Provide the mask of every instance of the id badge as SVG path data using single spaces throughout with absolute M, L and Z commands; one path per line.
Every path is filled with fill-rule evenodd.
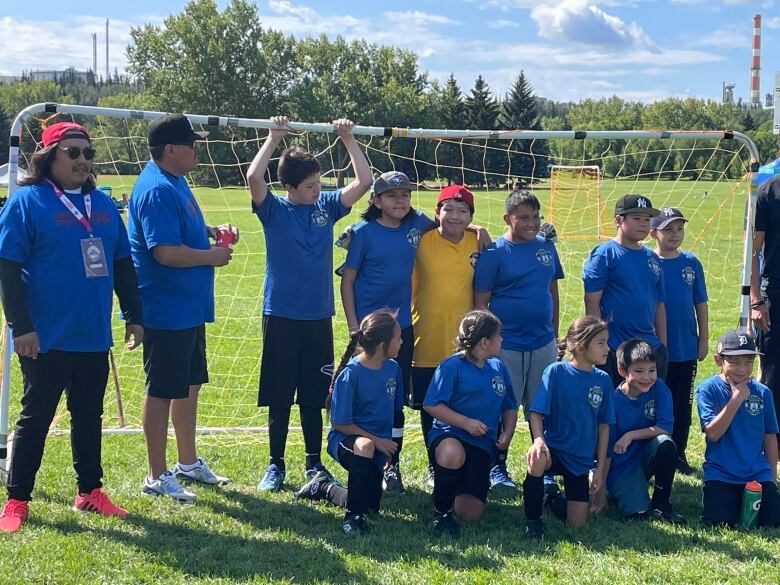
M 85 274 L 87 278 L 108 277 L 104 248 L 101 238 L 89 238 L 80 240 L 83 261 L 85 270 Z

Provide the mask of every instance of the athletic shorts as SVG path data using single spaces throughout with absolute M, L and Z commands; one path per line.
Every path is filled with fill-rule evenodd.
M 704 524 L 711 525 L 726 525 L 734 527 L 739 523 L 744 489 L 744 484 L 734 484 L 713 480 L 703 482 L 703 511 L 701 519 Z M 780 497 L 777 486 L 771 481 L 761 482 L 762 488 L 762 499 L 758 517 L 758 527 L 780 527 Z
M 615 502 L 616 506 L 622 515 L 626 516 L 650 510 L 650 500 L 648 492 L 648 480 L 655 474 L 655 455 L 660 445 L 664 442 L 673 440 L 669 435 L 664 434 L 653 438 L 647 442 L 642 451 L 640 462 L 622 476 L 612 487 L 609 491 L 609 495 Z
M 333 363 L 333 345 L 332 322 L 330 318 L 319 320 L 297 320 L 265 315 L 262 322 L 262 331 L 263 343 L 259 384 L 258 406 L 268 406 L 289 407 L 295 402 L 302 406 L 314 408 L 324 408 L 331 380 Z
M 339 443 L 337 449 L 337 461 L 348 473 L 354 464 L 354 459 L 359 456 L 354 454 L 354 444 L 359 435 L 350 435 L 343 438 Z M 386 459 L 385 455 L 376 450 L 375 455 L 373 460 L 379 470 L 383 470 Z
M 564 490 L 567 501 L 578 502 L 589 502 L 589 478 L 588 473 L 580 475 L 576 475 L 569 471 L 556 453 L 556 450 L 548 446 L 551 460 L 551 465 L 549 469 L 545 471 L 544 476 L 562 476 L 564 481 Z
M 463 440 L 453 434 L 445 433 L 433 440 L 429 449 L 431 460 L 435 461 L 435 451 L 440 442 L 449 438 L 456 440 L 462 445 L 465 453 L 465 462 L 460 469 L 458 485 L 454 496 L 465 495 L 470 495 L 485 503 L 490 486 L 490 481 L 489 477 L 493 459 L 492 454 Z
M 519 351 L 502 349 L 500 353 L 499 358 L 508 371 L 517 403 L 522 406 L 524 414 L 528 418 L 529 409 L 541 381 L 543 371 L 547 366 L 556 361 L 558 352 L 557 341 L 554 339 L 545 346 L 533 351 Z
M 411 385 L 411 391 L 405 393 L 405 401 L 406 405 L 415 410 L 421 410 L 428 388 L 436 370 L 436 367 L 413 367 L 411 375 L 412 380 Z
M 146 391 L 149 396 L 165 399 L 180 399 L 189 397 L 189 387 L 208 383 L 205 324 L 182 330 L 168 330 L 145 327 L 143 343 L 143 363 L 146 376 Z

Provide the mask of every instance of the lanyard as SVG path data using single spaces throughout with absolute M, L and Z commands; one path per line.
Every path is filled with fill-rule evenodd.
M 53 189 L 55 194 L 64 205 L 87 231 L 90 237 L 93 237 L 91 219 L 91 194 L 84 195 L 84 201 L 86 214 L 86 218 L 65 194 L 62 190 L 58 188 L 55 184 L 47 179 L 46 181 Z

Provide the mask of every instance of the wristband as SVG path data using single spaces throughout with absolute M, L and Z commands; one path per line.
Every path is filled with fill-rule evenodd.
M 751 303 L 750 306 L 751 309 L 756 309 L 766 304 L 766 299 L 761 299 L 761 300 Z

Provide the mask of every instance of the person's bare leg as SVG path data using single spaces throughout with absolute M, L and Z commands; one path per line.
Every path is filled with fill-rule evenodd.
M 167 469 L 166 458 L 166 450 L 169 413 L 171 400 L 154 397 L 147 394 L 144 401 L 143 420 L 143 428 L 146 440 L 149 469 L 149 476 L 153 479 L 157 479 Z
M 197 454 L 195 442 L 195 436 L 197 417 L 197 406 L 198 396 L 201 385 L 194 385 L 189 387 L 189 396 L 185 398 L 172 400 L 171 409 L 171 416 L 175 432 L 178 456 L 178 463 L 185 465 L 193 465 L 197 459 Z

